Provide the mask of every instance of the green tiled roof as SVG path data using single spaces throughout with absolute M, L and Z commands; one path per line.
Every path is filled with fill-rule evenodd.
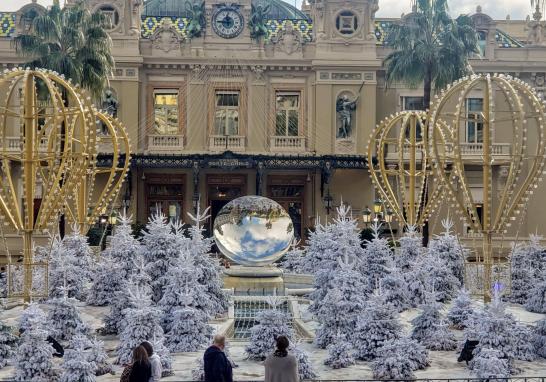
M 15 28 L 16 14 L 13 12 L 0 12 L 0 37 L 11 37 L 15 32 Z

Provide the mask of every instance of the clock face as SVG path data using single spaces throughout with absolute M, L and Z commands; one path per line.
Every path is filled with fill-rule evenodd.
M 244 27 L 244 19 L 242 15 L 238 9 L 230 7 L 219 7 L 212 16 L 212 26 L 215 33 L 220 36 L 224 38 L 233 38 L 238 36 L 242 31 Z

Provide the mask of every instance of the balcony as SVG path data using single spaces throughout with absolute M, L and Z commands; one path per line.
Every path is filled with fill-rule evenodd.
M 245 136 L 235 136 L 211 135 L 209 143 L 209 150 L 218 152 L 219 151 L 245 151 L 246 141 Z
M 173 154 L 182 152 L 184 148 L 184 135 L 148 135 L 148 142 L 147 151 L 151 153 L 166 153 Z
M 17 152 L 21 152 L 22 148 L 21 144 L 22 144 L 20 137 L 6 137 L 6 145 L 8 152 L 12 153 Z M 40 142 L 39 149 L 40 152 L 46 152 L 47 150 L 47 139 L 43 138 Z M 0 137 L 0 147 L 4 147 L 4 143 Z
M 483 143 L 469 143 L 463 142 L 459 144 L 461 156 L 464 161 L 481 161 L 483 154 Z M 494 143 L 492 146 L 491 153 L 492 157 L 495 161 L 495 164 L 510 160 L 511 145 L 507 143 Z M 386 161 L 397 161 L 400 155 L 399 150 L 399 145 L 391 143 L 387 145 L 387 150 Z M 402 156 L 403 154 L 404 161 L 409 161 L 410 145 L 406 143 L 403 147 Z M 450 146 L 446 147 L 448 155 L 453 156 L 453 148 Z M 421 153 L 417 151 L 417 160 L 421 160 Z
M 306 152 L 306 138 L 299 136 L 275 136 L 270 138 L 270 147 L 271 151 L 276 152 Z

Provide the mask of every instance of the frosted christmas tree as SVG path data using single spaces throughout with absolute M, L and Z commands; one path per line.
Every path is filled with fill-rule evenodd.
M 206 312 L 210 315 L 214 316 L 225 313 L 228 307 L 228 297 L 222 289 L 223 283 L 221 278 L 222 271 L 217 261 L 213 260 L 210 254 L 213 241 L 213 238 L 204 238 L 203 231 L 203 225 L 210 217 L 209 213 L 210 207 L 201 213 L 199 205 L 195 215 L 188 214 L 193 223 L 189 230 L 190 238 L 187 242 L 188 246 L 187 249 L 193 259 L 193 263 L 199 271 L 198 282 L 203 285 L 208 298 L 209 306 Z
M 439 254 L 429 250 L 429 254 L 423 258 L 419 269 L 424 273 L 425 285 L 433 285 L 437 300 L 441 302 L 447 302 L 456 296 L 461 287 L 461 283 L 455 276 L 450 269 L 449 264 Z
M 423 258 L 427 258 L 424 255 L 419 258 L 419 260 L 414 264 L 412 269 L 402 274 L 407 287 L 408 306 L 412 307 L 417 307 L 424 303 L 426 299 L 426 292 L 428 277 L 424 269 L 424 263 Z
M 376 222 L 372 225 L 373 235 L 373 239 L 366 244 L 363 261 L 359 264 L 361 265 L 360 270 L 362 273 L 368 280 L 368 286 L 367 291 L 373 291 L 377 286 L 381 279 L 388 275 L 394 266 L 394 261 L 393 254 L 386 239 L 380 237 L 380 231 L 381 225 Z
M 472 305 L 472 301 L 468 292 L 464 287 L 459 292 L 458 296 L 453 302 L 453 304 L 450 309 L 447 316 L 449 322 L 454 326 L 459 329 L 464 329 L 468 325 L 468 321 L 474 311 L 474 309 Z
M 396 265 L 402 272 L 406 272 L 412 269 L 412 268 L 424 251 L 422 244 L 422 239 L 415 225 L 406 226 L 406 231 L 403 237 L 399 238 L 400 249 L 399 254 L 395 257 Z
M 300 242 L 294 239 L 290 246 L 290 250 L 284 255 L 282 260 L 280 264 L 281 268 L 286 272 L 299 274 L 300 273 L 305 273 L 303 270 L 304 266 L 303 264 L 305 257 L 305 252 L 300 246 Z
M 396 308 L 399 313 L 411 306 L 409 302 L 410 300 L 407 284 L 403 276 L 396 267 L 393 267 L 388 274 L 379 281 L 381 290 L 385 297 L 386 302 L 389 303 Z
M 514 320 L 511 331 L 514 339 L 515 355 L 515 359 L 523 361 L 534 361 L 537 357 L 537 356 L 532 340 L 533 335 L 531 329 L 525 325 Z
M 49 303 L 51 307 L 48 313 L 48 327 L 52 336 L 57 339 L 70 341 L 76 334 L 87 331 L 86 326 L 82 320 L 78 311 L 75 305 L 75 300 L 65 296 L 64 297 L 60 297 L 49 300 Z
M 144 258 L 147 264 L 147 272 L 150 276 L 152 280 L 152 302 L 158 302 L 163 297 L 163 289 L 166 284 L 166 275 L 171 266 L 180 255 L 180 248 L 182 244 L 180 240 L 181 232 L 181 226 L 178 224 L 172 224 L 167 221 L 167 218 L 161 211 L 150 218 L 143 235 L 142 241 Z
M 61 375 L 60 382 L 93 382 L 96 380 L 95 375 L 96 364 L 90 360 L 89 352 L 86 348 L 88 341 L 85 337 L 77 334 L 70 342 L 69 349 L 66 350 L 63 360 L 63 371 Z
M 334 369 L 345 368 L 355 364 L 356 362 L 354 354 L 354 349 L 351 343 L 347 340 L 345 336 L 337 336 L 331 343 L 328 347 L 328 353 L 327 357 L 324 362 L 324 364 Z
M 18 342 L 18 338 L 13 332 L 13 328 L 7 325 L 0 319 L 0 369 L 6 366 L 8 361 L 12 358 L 14 354 L 14 350 Z
M 138 240 L 133 237 L 131 224 L 132 222 L 132 216 L 127 216 L 125 212 L 118 217 L 118 223 L 115 228 L 113 235 L 110 238 L 110 243 L 108 247 L 102 254 L 103 257 L 112 259 L 115 264 L 120 268 L 121 278 L 128 278 L 135 270 L 135 262 L 142 252 L 142 246 Z
M 387 341 L 378 351 L 378 355 L 372 364 L 372 370 L 375 378 L 387 378 L 391 379 L 412 378 L 413 371 L 426 368 L 430 363 L 427 351 L 424 346 L 413 340 L 406 337 L 402 337 L 397 339 Z
M 57 376 L 54 371 L 53 358 L 54 348 L 46 341 L 48 334 L 45 329 L 45 313 L 34 304 L 31 304 L 25 311 L 22 318 L 21 326 L 24 330 L 21 336 L 21 341 L 16 353 L 14 365 L 15 372 L 14 377 L 14 381 L 49 381 L 56 380 Z
M 537 322 L 533 332 L 533 338 L 532 342 L 534 346 L 536 354 L 542 358 L 546 358 L 546 318 Z
M 338 265 L 332 276 L 332 286 L 327 292 L 318 309 L 316 315 L 321 325 L 316 334 L 315 343 L 322 348 L 326 348 L 333 341 L 336 336 L 340 336 L 348 338 L 353 331 L 358 317 L 364 308 L 366 300 L 365 294 L 362 292 L 366 287 L 366 281 L 362 278 L 361 274 L 354 269 L 355 261 L 350 259 L 347 255 L 342 258 L 338 258 Z
M 464 273 L 465 251 L 461 245 L 457 236 L 452 234 L 452 229 L 454 225 L 453 221 L 449 217 L 442 220 L 442 225 L 446 231 L 441 235 L 436 235 L 433 240 L 431 240 L 428 247 L 429 253 L 439 257 L 444 260 L 451 273 L 458 281 L 460 286 L 464 284 Z
M 318 217 L 314 229 L 309 232 L 308 246 L 306 249 L 306 254 L 301 263 L 301 268 L 304 273 L 316 274 L 323 266 L 336 265 L 331 262 L 335 260 L 336 244 L 332 234 L 332 226 L 329 224 L 322 225 Z
M 244 348 L 248 358 L 254 360 L 264 360 L 268 355 L 274 351 L 275 347 L 275 339 L 279 336 L 285 336 L 290 340 L 292 337 L 292 329 L 289 325 L 289 317 L 285 313 L 278 309 L 281 302 L 277 296 L 270 296 L 267 301 L 273 309 L 263 310 L 256 314 L 256 322 L 258 323 L 251 328 L 251 336 L 248 345 Z
M 309 354 L 298 346 L 291 346 L 289 350 L 296 358 L 298 365 L 298 373 L 300 380 L 305 380 L 314 379 L 318 377 L 315 371 L 309 358 Z
M 528 311 L 538 313 L 546 313 L 546 279 L 543 275 L 541 280 L 537 280 L 536 283 L 529 293 L 527 302 L 525 303 L 525 307 Z
M 114 298 L 115 292 L 124 287 L 124 282 L 127 276 L 125 276 L 123 268 L 114 260 L 110 257 L 106 257 L 103 255 L 99 263 L 95 272 L 93 283 L 88 293 L 86 301 L 89 305 L 98 306 L 102 306 L 110 304 Z
M 356 357 L 361 360 L 372 360 L 377 356 L 377 352 L 380 347 L 388 341 L 396 339 L 400 337 L 402 332 L 402 328 L 398 318 L 398 314 L 395 308 L 391 305 L 386 303 L 384 297 L 379 293 L 375 293 L 368 301 L 364 310 L 359 317 L 357 323 L 353 336 L 353 345 L 355 348 Z
M 197 381 L 205 381 L 204 362 L 203 357 L 198 357 L 195 361 L 195 367 L 191 370 L 192 380 Z
M 137 346 L 144 341 L 153 341 L 163 346 L 163 330 L 160 324 L 160 311 L 156 308 L 151 306 L 150 298 L 147 291 L 133 285 L 129 291 L 131 298 L 133 307 L 127 309 L 125 315 L 126 323 L 120 335 L 120 341 L 116 349 L 117 357 L 115 363 L 123 365 L 130 363 L 132 351 L 136 345 Z
M 441 305 L 436 302 L 435 295 L 431 294 L 428 299 L 428 303 L 422 306 L 422 313 L 412 320 L 413 329 L 410 337 L 420 342 L 428 349 L 433 350 L 454 350 L 457 345 L 454 335 L 449 330 L 446 323 L 442 318 L 440 312 Z
M 478 378 L 485 381 L 497 378 L 506 378 L 510 377 L 510 366 L 506 359 L 502 358 L 502 352 L 489 348 L 484 348 L 472 359 L 470 366 Z
M 511 266 L 511 286 L 510 301 L 514 303 L 523 304 L 527 303 L 528 296 L 530 291 L 533 287 L 531 264 L 531 260 L 528 252 L 534 250 L 530 246 L 523 243 L 518 243 L 514 245 L 510 258 Z
M 89 361 L 95 364 L 95 375 L 100 376 L 109 373 L 113 373 L 113 369 L 111 364 L 110 364 L 108 355 L 105 350 L 104 343 L 96 338 L 92 338 L 94 339 L 89 340 L 90 351 L 89 356 Z

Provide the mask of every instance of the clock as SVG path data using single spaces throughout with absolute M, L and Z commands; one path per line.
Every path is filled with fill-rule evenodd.
M 235 38 L 243 31 L 244 27 L 244 18 L 238 9 L 233 7 L 227 6 L 221 6 L 215 10 L 212 16 L 212 27 L 215 33 L 221 37 L 226 38 Z

